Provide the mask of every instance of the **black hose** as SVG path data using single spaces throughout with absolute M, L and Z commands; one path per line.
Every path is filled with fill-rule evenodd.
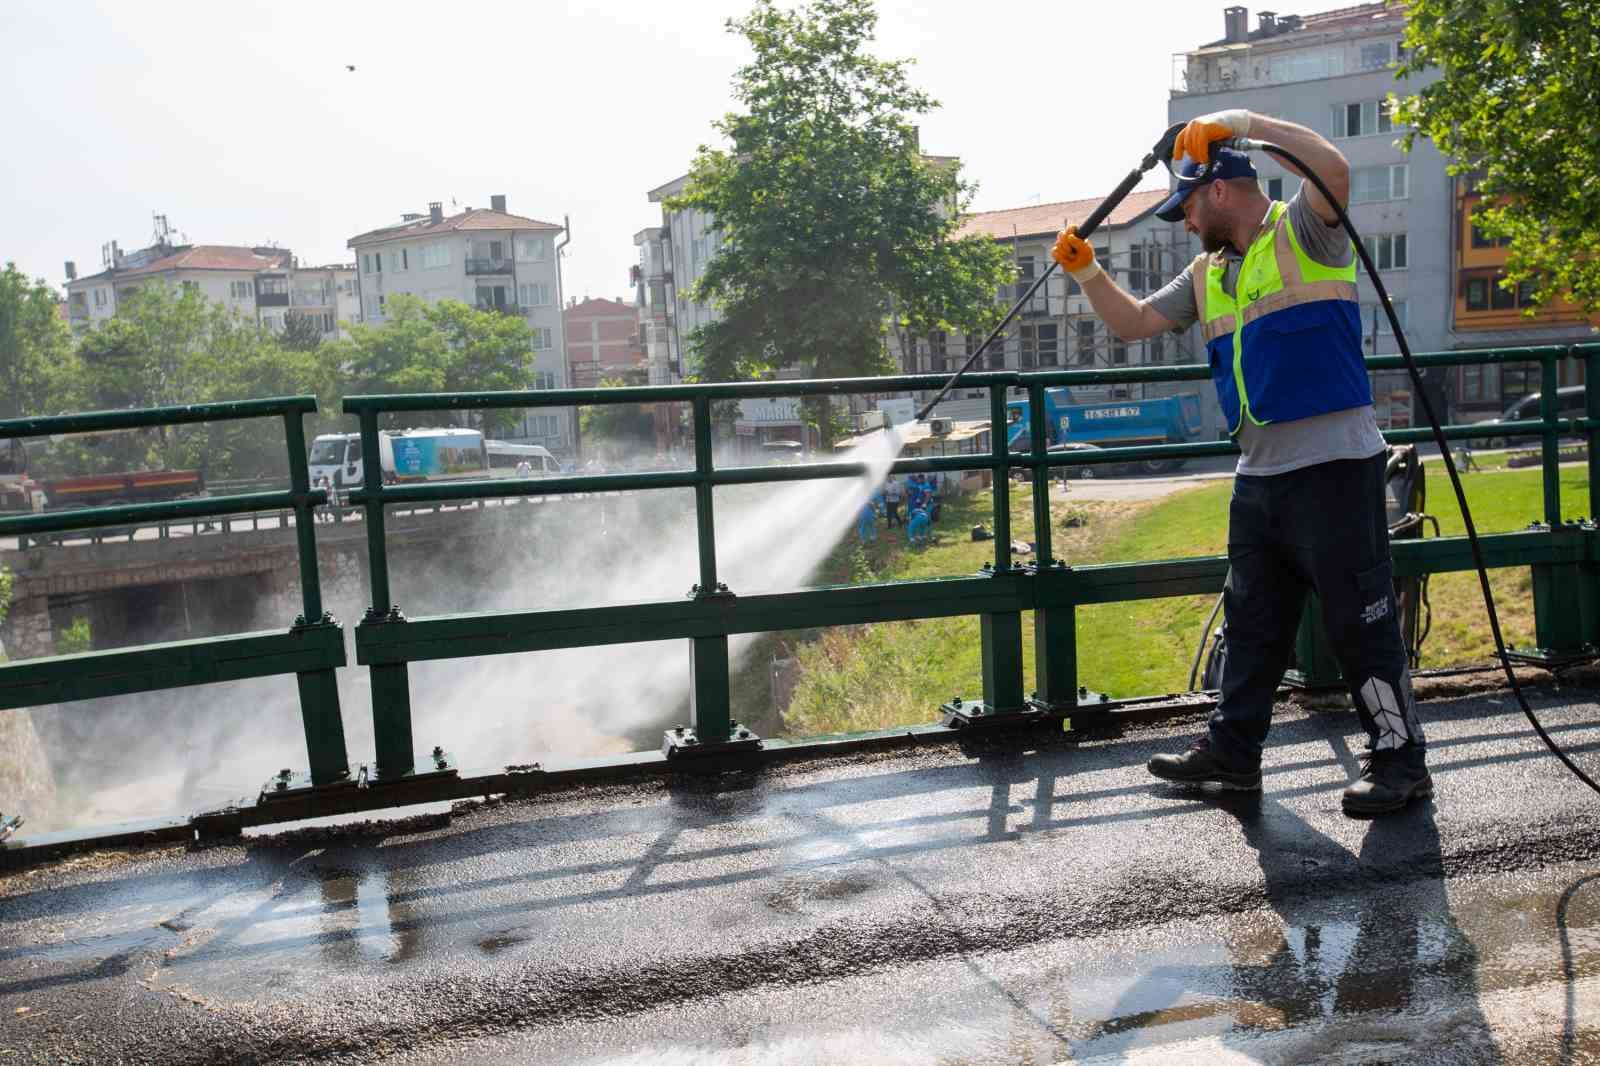
M 1257 148 L 1280 157 L 1298 169 L 1317 189 L 1336 212 L 1375 288 L 1389 320 L 1401 354 L 1431 428 L 1460 507 L 1500 663 L 1522 710 L 1536 733 L 1546 746 L 1579 780 L 1600 794 L 1600 786 L 1575 764 L 1547 733 L 1522 692 L 1507 653 L 1478 537 L 1452 455 L 1396 314 L 1375 265 L 1343 207 L 1315 171 L 1292 153 L 1278 145 L 1253 139 L 1240 139 L 1235 146 L 1242 148 Z

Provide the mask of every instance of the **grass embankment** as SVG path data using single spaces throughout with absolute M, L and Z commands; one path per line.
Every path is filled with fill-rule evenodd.
M 796 646 L 801 678 L 785 720 L 791 733 L 812 734 L 871 729 L 931 720 L 939 704 L 957 694 L 970 698 L 982 693 L 978 619 L 969 617 L 925 620 L 821 631 Z M 1051 498 L 1055 555 L 1075 565 L 1166 559 L 1224 553 L 1230 481 L 1221 480 L 1148 503 L 1079 502 L 1053 488 Z M 1186 689 L 1190 663 L 1215 597 L 1197 596 L 1084 607 L 1077 611 L 1078 657 L 1081 683 L 1119 697 Z M 881 532 L 879 544 L 863 547 L 850 540 L 833 552 L 821 575 L 825 581 L 898 580 L 974 573 L 993 557 L 993 543 L 969 540 L 972 525 L 991 525 L 992 493 L 987 491 L 950 501 L 932 546 L 918 552 L 907 548 L 901 530 Z M 1424 667 L 1483 661 L 1493 652 L 1474 573 L 1436 574 L 1430 586 L 1434 630 L 1423 650 Z M 1462 479 L 1480 533 L 1517 530 L 1543 514 L 1539 470 L 1470 473 Z M 1490 572 L 1507 641 L 1529 643 L 1534 626 L 1528 569 Z M 1447 537 L 1464 533 L 1459 511 L 1440 468 L 1434 466 L 1428 505 Z M 1563 512 L 1569 518 L 1589 513 L 1586 467 L 1576 465 L 1561 469 Z M 1012 484 L 1013 539 L 1033 540 L 1031 489 Z M 1025 674 L 1031 685 L 1033 622 L 1031 612 L 1023 618 Z

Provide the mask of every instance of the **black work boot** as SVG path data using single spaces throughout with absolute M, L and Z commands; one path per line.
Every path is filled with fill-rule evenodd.
M 1360 758 L 1361 770 L 1358 779 L 1343 791 L 1343 810 L 1349 816 L 1376 816 L 1401 810 L 1414 798 L 1427 798 L 1433 795 L 1433 783 L 1425 766 L 1415 765 L 1401 752 L 1385 750 L 1361 753 Z
M 1226 789 L 1245 791 L 1257 791 L 1261 789 L 1261 774 L 1258 766 L 1248 770 L 1236 769 L 1223 764 L 1212 751 L 1209 736 L 1202 736 L 1195 741 L 1188 750 L 1179 755 L 1155 755 L 1148 761 L 1147 768 L 1154 776 L 1173 782 L 1189 784 L 1214 783 Z

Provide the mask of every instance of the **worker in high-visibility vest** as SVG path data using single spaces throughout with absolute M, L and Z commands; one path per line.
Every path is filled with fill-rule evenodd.
M 1053 253 L 1112 331 L 1125 342 L 1200 325 L 1221 409 L 1241 452 L 1229 515 L 1229 571 L 1224 592 L 1227 649 L 1219 700 L 1206 733 L 1181 755 L 1156 755 L 1149 772 L 1171 781 L 1257 790 L 1275 693 L 1287 667 L 1308 588 L 1318 592 L 1323 620 L 1369 739 L 1360 775 L 1342 795 L 1345 813 L 1363 817 L 1395 811 L 1432 792 L 1394 596 L 1384 496 L 1386 449 L 1378 428 L 1363 357 L 1354 250 L 1334 207 L 1308 180 L 1286 203 L 1266 197 L 1248 155 L 1217 143 L 1240 136 L 1270 141 L 1305 161 L 1341 203 L 1349 196 L 1350 164 L 1333 144 L 1310 129 L 1240 109 L 1194 118 L 1179 135 L 1173 157 L 1180 186 L 1155 213 L 1197 235 L 1205 251 L 1164 288 L 1142 300 L 1127 293 L 1097 264 L 1092 248 L 1070 228 L 1061 234 Z

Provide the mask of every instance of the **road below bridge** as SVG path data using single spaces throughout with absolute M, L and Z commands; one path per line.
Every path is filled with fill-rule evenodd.
M 1435 698 L 1424 704 L 1438 798 L 1385 821 L 1348 820 L 1338 804 L 1361 738 L 1350 711 L 1279 707 L 1260 798 L 1207 796 L 1156 783 L 1142 768 L 1149 755 L 1186 744 L 1196 720 L 1024 751 L 940 743 L 793 765 L 752 778 L 703 783 L 627 782 L 391 826 L 310 830 L 199 850 L 80 856 L 0 880 L 0 1057 L 9 1062 L 790 1063 L 1579 1063 L 1600 1061 L 1600 802 L 1543 752 L 1505 692 Z M 1552 732 L 1590 767 L 1600 763 L 1600 719 L 1592 688 L 1540 689 L 1535 701 Z

